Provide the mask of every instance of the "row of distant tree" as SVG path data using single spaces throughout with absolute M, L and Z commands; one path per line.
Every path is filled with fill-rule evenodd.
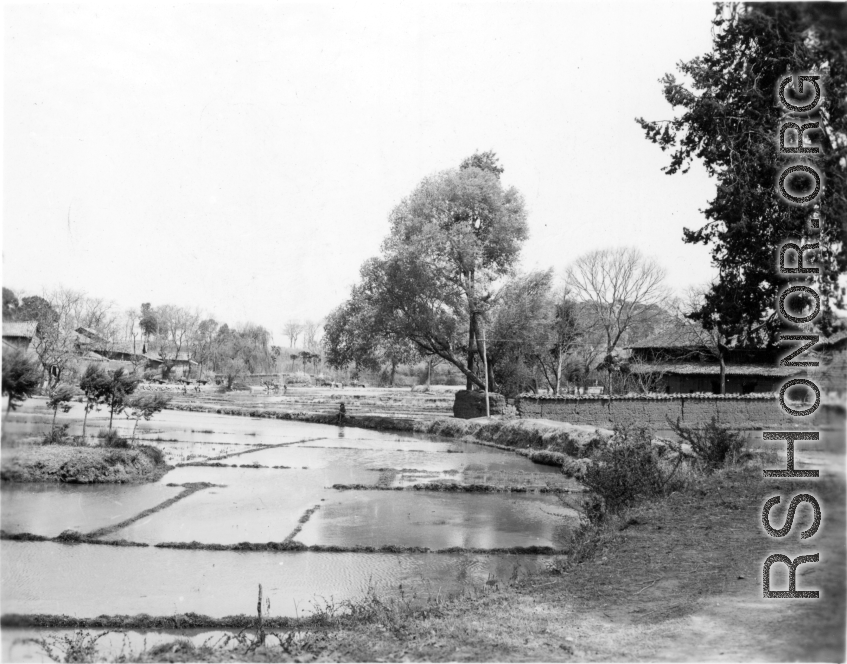
M 69 289 L 60 289 L 20 298 L 12 290 L 3 287 L 3 319 L 9 321 L 32 321 L 38 325 L 33 347 L 51 385 L 58 384 L 67 370 L 81 372 L 80 354 L 88 348 L 125 353 L 141 369 L 150 357 L 160 360 L 163 378 L 168 378 L 181 360 L 188 359 L 197 364 L 188 368 L 197 379 L 209 372 L 225 374 L 234 378 L 250 373 L 270 373 L 286 370 L 317 370 L 321 360 L 321 348 L 317 337 L 320 327 L 318 323 L 290 321 L 285 329 L 291 348 L 274 345 L 271 334 L 264 326 L 250 323 L 234 327 L 188 308 L 170 304 L 153 306 L 149 303 L 121 311 L 109 301 Z M 98 335 L 94 340 L 87 340 L 77 332 L 82 327 Z M 298 342 L 305 344 L 305 349 L 295 348 Z

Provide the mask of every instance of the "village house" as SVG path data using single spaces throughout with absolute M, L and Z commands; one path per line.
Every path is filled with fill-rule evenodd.
M 79 355 L 95 361 L 104 359 L 128 362 L 135 364 L 147 361 L 137 345 L 130 342 L 111 341 L 90 328 L 80 327 L 75 330 L 77 338 L 74 344 Z
M 17 322 L 9 321 L 3 321 L 2 326 L 2 339 L 4 348 L 17 349 L 27 352 L 34 352 L 35 341 L 37 333 L 37 321 L 21 321 Z
M 632 344 L 628 348 L 630 352 L 629 372 L 643 376 L 650 376 L 653 386 L 651 391 L 677 394 L 696 393 L 720 393 L 720 366 L 717 355 L 705 342 L 703 333 L 692 326 L 681 326 Z M 770 350 L 729 347 L 726 357 L 726 394 L 740 394 L 774 392 L 789 378 L 806 374 L 803 367 L 784 367 L 779 365 L 779 357 L 786 352 L 779 348 Z
M 197 373 L 196 367 L 199 367 L 198 363 L 190 359 L 187 352 L 180 352 L 173 361 L 173 367 L 171 373 L 171 377 L 189 377 Z M 164 361 L 160 355 L 149 352 L 143 355 L 146 359 L 146 368 L 160 371 Z
M 130 363 L 137 366 L 142 364 L 146 369 L 161 370 L 164 361 L 158 352 L 142 352 L 142 346 L 138 342 L 126 341 L 112 341 L 88 328 L 81 327 L 76 329 L 77 336 L 76 349 L 80 356 L 101 361 L 107 360 Z M 198 366 L 196 362 L 190 359 L 187 352 L 180 352 L 173 362 L 172 377 L 191 375 L 189 369 Z
M 820 362 L 820 367 L 812 368 L 808 371 L 809 378 L 814 381 L 824 394 L 843 395 L 847 389 L 847 330 L 843 330 L 823 339 L 815 347 L 817 358 Z

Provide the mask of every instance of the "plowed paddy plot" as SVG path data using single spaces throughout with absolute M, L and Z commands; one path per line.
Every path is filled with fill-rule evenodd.
M 106 537 L 105 539 L 123 539 L 152 544 L 163 542 L 192 542 L 230 544 L 241 542 L 281 542 L 290 534 L 305 511 L 327 495 L 320 474 L 303 471 L 296 473 L 280 470 L 255 469 L 186 468 L 181 477 L 185 481 L 204 481 L 223 485 L 201 490 L 165 509 L 142 519 Z M 181 478 L 175 473 L 167 478 L 171 481 Z
M 569 526 L 576 524 L 576 514 L 562 507 L 556 497 L 512 494 L 492 494 L 348 491 L 329 498 L 304 526 L 296 539 L 306 544 L 339 545 L 382 545 L 421 546 L 436 549 L 455 547 L 472 548 L 490 548 L 528 546 L 544 546 L 559 547 L 565 544 Z
M 284 553 L 151 549 L 2 541 L 0 545 L 2 560 L 2 604 L 4 613 L 61 614 L 82 617 L 119 614 L 171 615 L 192 612 L 217 617 L 254 612 L 256 603 L 256 584 L 262 583 L 274 616 L 307 615 L 321 596 L 336 602 L 361 597 L 372 583 L 383 596 L 397 592 L 400 583 L 408 594 L 418 591 L 422 596 L 459 590 L 466 582 L 484 583 L 488 578 L 507 580 L 516 565 L 526 571 L 540 568 L 545 558 L 533 556 L 510 556 L 422 554 Z
M 147 485 L 119 484 L 81 486 L 77 485 L 32 483 L 13 485 L 4 484 L 0 491 L 0 507 L 2 511 L 2 529 L 10 533 L 27 532 L 48 537 L 55 537 L 65 530 L 75 530 L 83 533 L 118 523 L 177 495 L 183 489 L 162 484 Z

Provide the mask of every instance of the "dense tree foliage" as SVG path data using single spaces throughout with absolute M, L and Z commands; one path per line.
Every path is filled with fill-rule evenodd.
M 522 243 L 528 237 L 523 198 L 514 187 L 504 188 L 500 181 L 501 169 L 493 152 L 472 156 L 458 169 L 447 170 L 424 179 L 418 187 L 391 212 L 390 232 L 383 244 L 381 256 L 367 261 L 361 269 L 361 285 L 354 291 L 353 304 L 341 308 L 327 323 L 326 347 L 334 361 L 342 361 L 347 354 L 361 361 L 367 357 L 356 340 L 336 325 L 340 317 L 368 316 L 383 339 L 391 340 L 389 347 L 396 350 L 401 339 L 410 342 L 421 355 L 437 355 L 455 366 L 466 376 L 468 388 L 485 384 L 474 359 L 482 354 L 481 326 L 486 312 L 492 305 L 497 281 L 511 274 Z M 497 383 L 489 370 L 489 383 L 493 390 Z
M 782 284 L 774 277 L 777 247 L 788 238 L 810 237 L 807 225 L 812 214 L 819 214 L 821 251 L 817 261 L 822 273 L 817 285 L 826 302 L 819 326 L 828 334 L 834 323 L 832 306 L 844 299 L 836 280 L 847 265 L 847 176 L 844 165 L 847 154 L 847 46 L 840 4 L 752 3 L 740 5 L 718 3 L 714 23 L 712 52 L 678 65 L 688 84 L 668 73 L 662 80 L 665 99 L 682 113 L 670 121 L 639 121 L 649 139 L 671 154 L 670 164 L 664 169 L 668 174 L 685 173 L 696 159 L 717 182 L 716 194 L 703 211 L 707 222 L 698 229 L 684 229 L 684 242 L 709 244 L 719 275 L 694 316 L 706 329 L 716 329 L 721 337 L 754 344 L 773 341 L 779 325 L 773 306 Z M 775 190 L 777 174 L 798 155 L 779 154 L 776 136 L 783 117 L 776 99 L 776 87 L 787 74 L 819 72 L 825 95 L 820 116 L 820 130 L 808 130 L 805 135 L 821 148 L 820 154 L 807 155 L 824 177 L 824 188 L 814 209 L 786 204 Z
M 51 424 L 51 431 L 55 431 L 55 421 L 60 407 L 66 414 L 70 409 L 70 403 L 75 395 L 75 390 L 71 385 L 62 383 L 57 385 L 48 392 L 47 407 L 54 410 L 54 412 Z
M 336 368 L 353 367 L 353 378 L 358 378 L 360 371 L 378 372 L 383 366 L 388 369 L 388 382 L 393 385 L 397 366 L 417 360 L 419 356 L 417 349 L 408 339 L 395 333 L 391 327 L 386 325 L 380 313 L 373 308 L 362 288 L 354 287 L 350 298 L 330 314 L 325 321 L 323 339 L 326 352 L 326 361 L 329 366 Z
M 125 372 L 123 368 L 119 368 L 113 371 L 108 372 L 106 381 L 103 386 L 103 400 L 105 404 L 109 409 L 110 414 L 109 423 L 109 431 L 112 427 L 114 415 L 122 413 L 128 405 L 130 397 L 135 391 L 140 381 L 135 375 Z
M 84 371 L 80 379 L 79 386 L 85 396 L 84 416 L 82 433 L 83 441 L 85 439 L 87 420 L 89 413 L 105 403 L 109 394 L 110 386 L 110 379 L 104 369 L 94 364 L 89 364 Z
M 552 285 L 552 269 L 517 277 L 504 286 L 490 314 L 491 322 L 488 326 L 487 345 L 489 366 L 499 388 L 505 394 L 511 396 L 525 391 L 536 390 L 537 361 L 540 356 L 546 354 L 552 320 L 550 302 L 550 292 Z
M 134 442 L 138 423 L 142 419 L 148 421 L 157 413 L 161 411 L 169 405 L 171 399 L 170 395 L 156 393 L 152 394 L 146 394 L 134 395 L 128 398 L 126 402 L 126 407 L 129 419 L 134 420 L 131 442 Z
M 17 408 L 20 403 L 34 394 L 40 383 L 40 373 L 35 362 L 22 351 L 15 349 L 8 349 L 4 347 L 2 358 L 2 394 L 7 396 L 9 400 L 6 413 Z

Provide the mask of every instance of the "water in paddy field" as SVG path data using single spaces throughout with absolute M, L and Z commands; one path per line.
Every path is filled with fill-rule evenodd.
M 356 544 L 377 546 L 395 544 L 435 548 L 505 548 L 536 545 L 560 548 L 567 543 L 571 515 L 554 496 L 535 497 L 522 494 L 436 493 L 407 491 L 403 492 L 379 492 L 375 495 L 365 492 L 350 492 L 346 495 L 333 495 L 311 518 L 296 539 L 306 544 L 347 545 Z
M 10 532 L 26 532 L 48 537 L 55 537 L 65 530 L 70 529 L 85 533 L 119 523 L 180 493 L 182 489 L 178 487 L 168 487 L 162 484 L 112 484 L 74 485 L 51 483 L 35 483 L 13 484 L 5 483 L 0 486 L 0 520 L 3 530 Z
M 22 542 L 1 541 L 3 613 L 39 613 L 91 617 L 102 615 L 147 613 L 162 616 L 191 612 L 218 617 L 255 612 L 258 583 L 263 585 L 264 596 L 271 598 L 271 615 L 290 616 L 309 614 L 321 597 L 339 602 L 364 596 L 370 584 L 382 595 L 395 595 L 401 583 L 405 593 L 429 594 L 457 592 L 470 583 L 481 584 L 492 578 L 508 581 L 517 566 L 522 573 L 539 569 L 544 557 L 520 555 L 451 554 L 409 554 L 296 552 L 282 553 L 126 548 L 82 544 L 73 546 L 50 542 Z
M 334 485 L 395 487 L 430 482 L 577 487 L 554 468 L 538 465 L 516 454 L 479 445 L 430 437 L 285 421 L 166 410 L 138 426 L 137 438 L 162 449 L 171 464 L 216 462 L 227 466 L 177 466 L 156 483 L 123 485 L 4 484 L 0 490 L 3 530 L 52 537 L 69 528 L 84 533 L 112 528 L 100 538 L 148 544 L 144 547 L 1 541 L 0 599 L 3 613 L 36 613 L 87 616 L 145 613 L 155 615 L 194 612 L 218 617 L 255 611 L 257 584 L 262 583 L 276 615 L 302 615 L 319 596 L 339 601 L 363 596 L 370 584 L 383 594 L 396 593 L 398 586 L 420 594 L 457 592 L 467 586 L 538 569 L 546 558 L 529 555 L 320 552 L 251 552 L 156 548 L 157 543 L 238 544 L 292 541 L 307 545 L 427 547 L 434 550 L 455 547 L 482 549 L 535 546 L 564 547 L 577 516 L 550 493 L 481 493 L 338 489 Z M 30 436 L 49 429 L 52 413 L 34 398 L 10 417 L 9 433 Z M 69 414 L 59 414 L 57 421 L 71 423 L 71 433 L 81 433 L 81 405 L 76 403 Z M 102 411 L 89 416 L 88 430 L 95 433 L 109 422 Z M 185 491 L 183 485 L 200 482 L 213 484 L 156 509 Z M 129 435 L 133 423 L 117 417 L 114 425 Z

